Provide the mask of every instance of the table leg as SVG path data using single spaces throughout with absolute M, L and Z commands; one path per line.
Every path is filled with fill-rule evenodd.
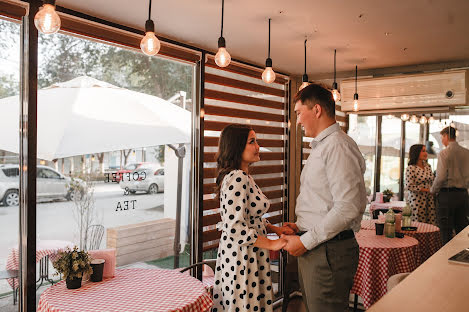
M 43 281 L 47 281 L 51 283 L 53 286 L 54 281 L 53 280 L 49 278 L 49 257 L 48 255 L 40 259 L 39 268 L 39 277 L 36 283 L 41 282 L 39 283 L 41 284 L 37 285 L 37 290 L 43 283 Z

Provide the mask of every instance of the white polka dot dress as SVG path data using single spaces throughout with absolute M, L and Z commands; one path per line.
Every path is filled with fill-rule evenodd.
M 213 294 L 214 303 L 213 312 L 228 311 L 232 312 L 243 311 L 273 311 L 272 304 L 272 292 L 271 275 L 268 250 L 252 247 L 258 236 L 266 236 L 265 219 L 260 218 L 269 210 L 270 203 L 251 177 L 241 170 L 234 170 L 225 176 L 220 189 L 221 236 L 218 251 L 217 264 Z
M 406 168 L 405 179 L 405 189 L 407 193 L 407 201 L 412 209 L 412 220 L 415 221 L 432 224 L 437 226 L 436 219 L 435 201 L 433 195 L 427 192 L 421 192 L 420 189 L 425 188 L 430 189 L 434 179 L 434 175 L 429 164 L 425 163 L 423 169 L 415 165 L 410 165 Z

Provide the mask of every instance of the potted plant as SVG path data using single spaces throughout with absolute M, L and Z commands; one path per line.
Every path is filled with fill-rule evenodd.
M 76 289 L 81 287 L 82 278 L 84 274 L 92 274 L 92 269 L 90 265 L 91 259 L 90 255 L 85 251 L 79 251 L 77 246 L 75 246 L 72 251 L 68 246 L 65 250 L 59 252 L 57 258 L 53 263 L 53 267 L 57 270 L 57 274 L 61 273 L 66 281 L 67 289 Z
M 382 192 L 383 194 L 383 201 L 386 202 L 390 202 L 390 201 L 394 194 L 390 189 L 386 189 Z

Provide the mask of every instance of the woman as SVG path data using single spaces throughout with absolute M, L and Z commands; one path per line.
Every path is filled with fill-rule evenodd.
M 213 312 L 228 311 L 273 311 L 272 289 L 268 250 L 278 251 L 288 243 L 283 239 L 270 240 L 266 236 L 267 230 L 279 234 L 293 234 L 292 230 L 285 226 L 281 228 L 269 224 L 267 220 L 261 218 L 269 209 L 270 203 L 249 174 L 249 165 L 260 160 L 259 149 L 255 133 L 250 127 L 243 125 L 228 125 L 221 133 L 217 158 L 218 177 L 216 181 L 217 189 L 217 195 L 220 199 L 220 207 L 221 221 L 218 226 L 222 232 L 219 244 L 214 288 L 213 292 L 214 304 Z
M 420 144 L 412 145 L 409 151 L 409 160 L 405 175 L 405 189 L 407 192 L 407 200 L 412 209 L 412 220 L 436 225 L 436 215 L 434 197 L 430 192 L 431 187 L 434 179 L 434 175 L 430 166 L 427 162 L 427 156 L 426 147 Z

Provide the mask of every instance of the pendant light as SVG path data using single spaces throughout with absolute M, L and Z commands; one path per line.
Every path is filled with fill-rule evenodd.
M 309 85 L 308 78 L 308 76 L 306 72 L 306 63 L 307 65 L 306 58 L 306 47 L 307 39 L 305 39 L 304 44 L 304 73 L 302 77 L 302 83 L 299 89 L 300 90 L 301 90 L 307 86 Z
M 400 118 L 402 119 L 400 120 L 407 121 L 408 121 L 410 117 L 409 114 L 405 113 L 403 114 L 402 114 Z
M 422 115 L 419 120 L 419 123 L 423 125 L 427 123 L 427 119 L 425 115 Z
M 334 51 L 334 81 L 332 87 L 332 92 L 335 103 L 336 102 L 340 101 L 340 94 L 337 88 L 336 75 L 336 48 Z
M 430 114 L 430 117 L 428 119 L 428 123 L 433 124 L 434 124 L 436 120 L 435 119 L 433 115 L 434 114 Z
M 231 60 L 231 55 L 227 52 L 225 39 L 223 36 L 223 32 L 224 10 L 224 0 L 222 0 L 222 4 L 221 25 L 221 35 L 218 40 L 218 51 L 215 56 L 215 63 L 220 67 L 226 67 L 230 64 Z
M 270 57 L 270 46 L 271 22 L 271 18 L 269 18 L 269 30 L 268 49 L 268 57 L 266 60 L 266 67 L 262 74 L 262 80 L 266 83 L 271 83 L 275 81 L 276 75 L 272 68 L 272 60 Z
M 358 112 L 359 110 L 358 93 L 357 90 L 357 66 L 356 64 L 355 81 L 355 91 L 353 105 L 353 110 L 354 112 Z
M 412 115 L 410 119 L 411 122 L 414 123 L 418 123 L 419 120 L 417 116 L 416 115 Z
M 151 19 L 151 6 L 152 0 L 149 0 L 148 20 L 146 21 L 145 26 L 145 35 L 141 41 L 140 45 L 142 52 L 149 56 L 151 56 L 155 55 L 159 52 L 160 48 L 160 43 L 159 39 L 155 36 L 155 28 L 154 23 Z
M 43 6 L 40 7 L 34 18 L 34 23 L 37 29 L 42 33 L 47 34 L 51 34 L 55 33 L 60 29 L 61 23 L 60 18 L 55 9 L 55 0 L 43 0 Z

